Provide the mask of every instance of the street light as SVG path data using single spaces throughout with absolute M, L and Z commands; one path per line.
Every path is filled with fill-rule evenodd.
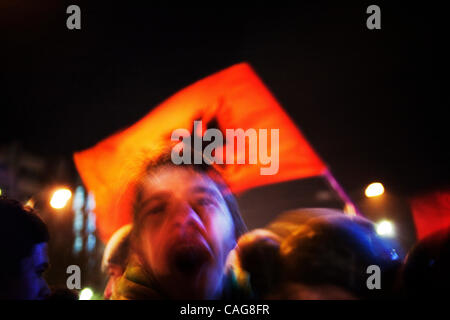
M 381 183 L 377 182 L 375 182 L 368 185 L 368 186 L 365 190 L 365 196 L 369 198 L 381 196 L 384 192 L 384 187 Z
M 391 221 L 385 220 L 383 220 L 376 224 L 376 232 L 381 236 L 387 237 L 391 237 L 394 236 L 395 232 L 393 223 Z
M 53 194 L 50 201 L 50 206 L 55 209 L 61 209 L 65 207 L 71 198 L 72 197 L 72 193 L 69 189 L 65 188 L 61 188 L 61 189 L 56 190 Z
M 80 300 L 90 300 L 93 296 L 93 291 L 89 288 L 85 288 L 80 292 L 79 299 Z

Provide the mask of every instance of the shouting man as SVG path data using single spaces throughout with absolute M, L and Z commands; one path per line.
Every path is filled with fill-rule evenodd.
M 246 230 L 234 197 L 213 167 L 205 165 L 176 165 L 172 163 L 169 156 L 165 155 L 147 167 L 136 185 L 136 193 L 133 227 L 131 235 L 132 255 L 125 271 L 119 282 L 112 299 L 220 299 L 243 294 L 232 275 L 225 274 L 224 269 L 228 254 L 236 245 L 237 240 Z

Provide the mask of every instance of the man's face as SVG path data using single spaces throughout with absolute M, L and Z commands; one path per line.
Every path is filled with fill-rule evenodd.
M 30 300 L 41 300 L 46 298 L 50 294 L 50 290 L 42 274 L 47 270 L 49 263 L 47 251 L 47 243 L 43 242 L 33 246 L 32 252 L 30 256 L 23 259 L 21 266 L 21 271 L 14 284 L 13 295 L 15 299 Z
M 215 184 L 207 175 L 196 172 L 190 168 L 163 166 L 147 177 L 143 182 L 142 201 L 139 212 L 139 245 L 144 264 L 151 269 L 163 290 L 173 298 L 181 298 L 188 294 L 190 298 L 211 298 L 220 294 L 223 276 L 223 269 L 227 255 L 235 245 L 234 227 L 231 215 L 221 194 Z
M 124 271 L 124 269 L 119 265 L 113 263 L 109 263 L 107 269 L 108 281 L 104 291 L 104 299 L 110 299 L 114 290 L 117 281 L 122 275 Z

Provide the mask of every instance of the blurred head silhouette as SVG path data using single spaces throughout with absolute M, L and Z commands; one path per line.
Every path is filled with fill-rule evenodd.
M 350 217 L 336 210 L 326 209 L 301 209 L 281 215 L 270 224 L 265 233 L 249 234 L 240 239 L 238 248 L 241 266 L 248 272 L 257 296 L 261 298 L 276 299 L 305 299 L 324 300 L 390 297 L 393 293 L 397 272 L 400 266 L 400 259 L 392 246 L 377 235 L 371 222 L 361 217 Z M 372 265 L 378 265 L 381 270 L 381 290 L 370 290 L 366 283 L 368 277 L 367 268 Z
M 102 271 L 108 276 L 108 281 L 104 291 L 104 299 L 110 299 L 118 279 L 124 272 L 128 261 L 130 241 L 129 239 L 132 226 L 127 224 L 116 231 L 108 242 L 105 248 L 102 261 Z
M 49 239 L 49 235 L 48 230 L 45 224 L 35 212 L 30 208 L 22 206 L 19 202 L 1 197 L 0 198 L 0 253 L 2 261 L 0 269 L 0 280 L 2 284 L 0 288 L 0 299 L 7 299 L 38 300 L 45 299 L 50 294 L 50 290 L 43 276 L 49 264 L 47 252 L 47 243 Z
M 401 282 L 404 295 L 409 298 L 441 299 L 447 296 L 450 285 L 450 277 L 449 273 L 450 267 L 450 227 L 436 232 L 426 237 L 417 243 L 410 251 L 407 256 L 402 272 Z

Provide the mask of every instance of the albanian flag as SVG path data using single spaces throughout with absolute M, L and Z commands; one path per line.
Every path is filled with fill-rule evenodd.
M 238 193 L 259 186 L 320 175 L 326 173 L 326 167 L 296 126 L 267 88 L 248 64 L 240 63 L 201 80 L 181 90 L 153 109 L 139 121 L 128 128 L 105 139 L 89 149 L 74 154 L 74 161 L 84 183 L 95 196 L 98 227 L 102 241 L 108 240 L 114 231 L 131 221 L 131 202 L 134 194 L 129 186 L 139 173 L 143 163 L 161 154 L 162 150 L 173 144 L 171 136 L 175 129 L 187 129 L 193 131 L 195 121 L 200 121 L 204 127 L 200 131 L 212 127 L 216 128 L 225 133 L 227 129 L 253 129 L 257 131 L 264 129 L 269 132 L 273 129 L 279 129 L 279 160 L 277 173 L 272 175 L 262 175 L 260 169 L 267 166 L 258 159 L 257 164 L 224 164 L 220 171 L 233 192 Z M 251 151 L 246 140 L 246 151 Z M 237 153 L 236 159 L 243 156 Z M 270 150 L 270 142 L 268 153 L 276 150 Z

